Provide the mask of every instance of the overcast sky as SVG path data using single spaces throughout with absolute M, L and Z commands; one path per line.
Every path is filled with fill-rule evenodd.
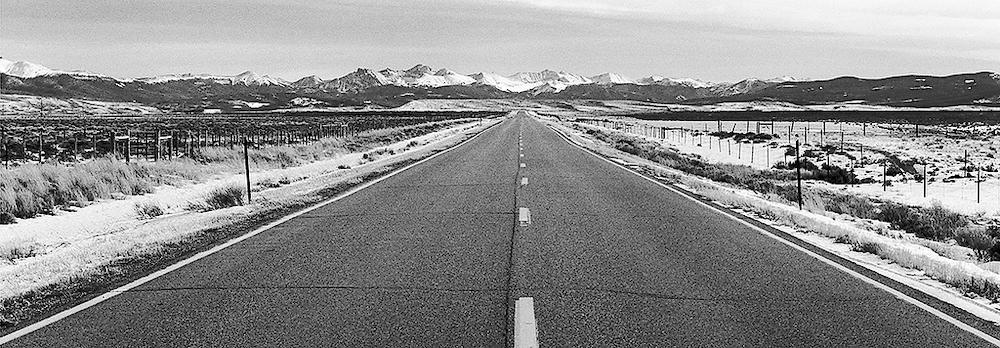
M 765 78 L 786 75 L 802 78 L 828 78 L 845 75 L 876 77 L 907 73 L 942 74 L 1000 70 L 1000 0 L 929 1 L 925 0 L 860 0 L 814 1 L 789 0 L 687 1 L 653 0 L 345 0 L 341 1 L 261 0 L 1 0 L 0 7 L 0 55 L 13 60 L 27 60 L 58 69 L 79 69 L 125 77 L 184 72 L 230 74 L 250 70 L 291 80 L 310 74 L 330 79 L 360 68 L 407 68 L 418 63 L 470 73 L 486 70 L 503 74 L 548 68 L 590 75 L 611 71 L 637 78 L 653 74 L 730 82 L 749 77 Z

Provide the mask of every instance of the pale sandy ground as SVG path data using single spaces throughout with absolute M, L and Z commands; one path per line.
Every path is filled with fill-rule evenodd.
M 707 197 L 744 215 L 756 219 L 863 266 L 956 306 L 989 321 L 1000 323 L 1000 303 L 993 303 L 974 294 L 968 294 L 942 280 L 947 276 L 974 277 L 1000 283 L 1000 275 L 990 270 L 991 264 L 978 265 L 966 257 L 959 257 L 970 253 L 967 248 L 922 240 L 902 232 L 888 230 L 884 223 L 860 219 L 833 213 L 819 214 L 768 201 L 751 191 L 731 187 L 665 167 L 653 162 L 617 151 L 579 131 L 574 130 L 562 123 L 549 119 L 547 123 L 567 134 L 576 142 L 599 152 L 618 157 L 629 163 L 635 163 L 654 168 L 678 181 L 680 186 Z M 861 240 L 874 241 L 893 251 L 898 260 L 851 250 L 850 244 L 836 243 L 833 234 L 848 234 Z M 792 216 L 792 220 L 807 222 L 810 227 L 790 225 L 766 219 L 753 212 L 746 210 L 747 206 L 785 216 Z M 916 263 L 912 268 L 899 266 L 902 260 Z M 952 257 L 943 256 L 939 253 L 949 253 Z
M 149 252 L 164 243 L 179 240 L 202 229 L 222 225 L 237 220 L 262 204 L 277 204 L 373 171 L 396 159 L 424 156 L 432 151 L 448 147 L 498 120 L 467 123 L 416 138 L 404 140 L 380 149 L 390 148 L 397 152 L 393 155 L 384 155 L 372 162 L 362 160 L 363 153 L 354 153 L 297 167 L 270 170 L 252 173 L 251 177 L 254 188 L 264 190 L 255 193 L 254 204 L 200 213 L 184 209 L 189 203 L 203 201 L 205 194 L 216 188 L 234 184 L 242 185 L 244 177 L 241 173 L 221 175 L 206 182 L 157 187 L 154 193 L 117 200 L 102 201 L 72 212 L 62 212 L 56 215 L 21 220 L 15 225 L 0 225 L 0 249 L 15 247 L 34 249 L 37 255 L 12 261 L 0 261 L 0 300 L 75 276 L 85 275 L 118 258 Z M 140 220 L 134 209 L 138 202 L 155 202 L 166 209 L 166 214 L 151 220 Z M 277 182 L 285 177 L 293 182 L 277 188 L 264 189 L 257 184 L 263 181 Z M 336 169 L 341 165 L 350 165 L 353 169 Z M 416 142 L 418 146 L 406 148 L 411 142 Z

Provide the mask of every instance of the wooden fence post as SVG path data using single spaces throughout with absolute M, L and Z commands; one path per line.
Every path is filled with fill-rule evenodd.
M 883 162 L 883 182 L 882 184 L 884 193 L 887 189 L 887 163 L 888 159 L 884 159 Z
M 248 140 L 244 139 L 243 144 L 243 149 L 245 169 L 245 173 L 247 194 L 247 204 L 249 204 L 252 200 L 251 190 L 250 175 L 249 163 L 248 156 L 248 146 L 247 141 Z
M 5 168 L 9 168 L 9 157 L 7 143 L 7 137 L 6 132 L 3 132 L 1 138 L 2 136 L 2 143 L 0 143 L 0 147 L 2 147 L 3 160 Z
M 926 158 L 923 162 L 923 197 L 925 197 L 926 199 L 927 193 L 927 163 Z
M 798 201 L 798 205 L 799 209 L 801 211 L 803 203 L 802 190 L 801 171 L 800 152 L 800 148 L 799 141 L 796 141 L 796 152 L 795 150 L 796 158 L 796 167 L 797 181 Z
M 126 158 L 125 156 L 126 163 L 130 163 L 130 160 L 132 156 L 131 145 L 131 130 L 127 128 L 126 135 L 125 144 Z
M 170 135 L 168 151 L 168 160 L 172 160 L 173 158 L 173 154 L 175 150 L 175 146 L 176 146 L 174 138 L 175 134 L 174 130 L 170 130 Z
M 38 152 L 39 150 L 38 158 L 39 164 L 43 164 L 44 162 L 44 156 L 43 141 L 43 137 L 42 133 L 38 133 Z

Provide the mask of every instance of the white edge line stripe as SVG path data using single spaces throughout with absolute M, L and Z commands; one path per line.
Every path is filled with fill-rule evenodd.
M 570 140 L 568 136 L 562 134 L 559 136 L 572 145 L 581 148 L 587 153 L 623 169 L 631 173 L 665 188 L 731 219 L 743 224 L 761 233 L 823 262 L 839 270 L 872 285 L 924 310 L 1000 348 L 1000 340 L 966 324 L 931 306 L 919 301 L 888 286 L 858 273 L 840 264 L 825 258 L 807 249 L 775 235 L 770 232 L 687 195 L 674 188 L 645 176 L 596 154 L 582 146 Z M 560 131 L 550 128 L 557 133 L 561 133 Z
M 515 310 L 515 317 L 514 348 L 535 348 L 539 347 L 537 336 L 537 325 L 534 313 L 533 301 L 533 297 L 521 297 L 516 301 Z
M 243 235 L 230 240 L 176 263 L 117 288 L 104 293 L 92 299 L 8 334 L 0 338 L 0 345 L 7 343 L 100 303 L 120 294 L 215 253 L 297 217 L 349 196 L 359 191 L 391 177 L 399 173 L 437 157 L 461 146 L 473 140 L 504 121 L 501 121 L 487 127 L 472 137 L 421 160 L 391 172 L 379 178 L 363 184 L 337 196 L 286 216 L 282 218 Z

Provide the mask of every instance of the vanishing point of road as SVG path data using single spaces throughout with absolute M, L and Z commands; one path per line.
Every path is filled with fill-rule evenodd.
M 526 112 L 518 112 L 464 144 L 341 199 L 304 214 L 9 342 L 9 347 L 194 347 L 311 346 L 334 347 L 509 347 L 515 345 L 515 303 L 521 298 L 531 297 L 538 344 L 543 347 L 982 347 L 988 343 L 931 313 L 688 198 L 578 148 Z

